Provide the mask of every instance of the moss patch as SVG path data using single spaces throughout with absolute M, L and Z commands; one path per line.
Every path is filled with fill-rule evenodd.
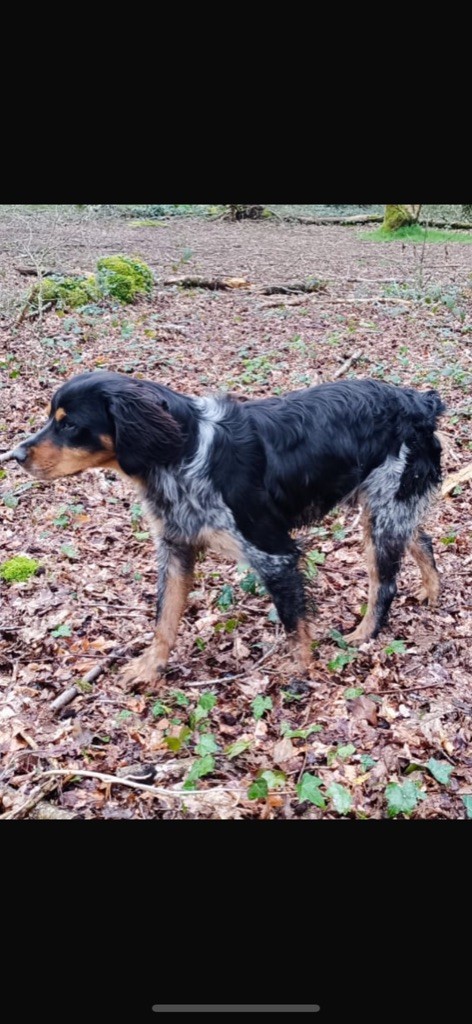
M 0 577 L 8 583 L 25 581 L 37 572 L 40 563 L 26 556 L 16 556 L 1 564 L 0 567 Z
M 46 278 L 40 283 L 34 285 L 29 296 L 29 303 L 33 309 L 39 308 L 39 301 L 41 295 L 42 305 L 51 304 L 60 309 L 67 311 L 84 306 L 91 302 L 97 301 L 99 293 L 94 275 L 90 275 L 86 277 L 52 278 Z
M 140 294 L 151 294 L 154 281 L 152 271 L 145 263 L 137 259 L 119 255 L 100 258 L 97 264 L 97 282 L 100 292 L 107 297 L 113 297 L 124 303 L 131 303 Z

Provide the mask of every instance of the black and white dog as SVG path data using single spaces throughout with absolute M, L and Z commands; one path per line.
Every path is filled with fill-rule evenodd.
M 274 398 L 240 401 L 229 395 L 200 398 L 184 396 L 164 386 L 115 373 L 95 372 L 74 377 L 55 393 L 45 427 L 0 459 L 14 458 L 39 479 L 49 480 L 93 467 L 118 468 L 136 483 L 145 501 L 158 544 L 158 592 L 156 632 L 151 648 L 125 670 L 128 682 L 154 683 L 165 669 L 192 582 L 196 553 L 207 547 L 250 564 L 266 585 L 293 646 L 299 668 L 308 668 L 311 642 L 302 575 L 299 568 L 300 551 L 290 532 L 302 525 L 316 522 L 342 501 L 354 500 L 362 505 L 369 577 L 368 611 L 349 640 L 356 644 L 376 635 L 385 624 L 396 589 L 395 579 L 406 548 L 413 555 L 421 572 L 424 599 L 435 602 L 439 582 L 430 539 L 421 529 L 422 518 L 441 477 L 441 446 L 434 429 L 444 407 L 436 391 L 420 392 L 367 379 L 332 383 Z

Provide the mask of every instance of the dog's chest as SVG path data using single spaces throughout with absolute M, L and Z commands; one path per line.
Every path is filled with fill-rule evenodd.
M 225 505 L 221 496 L 212 486 L 210 481 L 182 473 L 178 475 L 164 469 L 151 481 L 146 494 L 145 505 L 147 513 L 153 525 L 153 531 L 158 538 L 164 536 L 169 540 L 176 542 L 195 543 L 205 534 L 210 531 L 228 531 L 232 533 L 235 528 L 234 520 L 230 509 Z

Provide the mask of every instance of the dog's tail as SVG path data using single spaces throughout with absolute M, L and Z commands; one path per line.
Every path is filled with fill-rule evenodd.
M 434 431 L 436 428 L 438 418 L 446 412 L 446 407 L 439 393 L 435 390 L 430 390 L 424 393 L 419 393 L 418 397 L 421 404 L 423 414 L 426 419 L 428 427 Z
M 403 499 L 417 497 L 434 490 L 440 485 L 442 477 L 441 458 L 442 446 L 436 430 L 438 418 L 447 410 L 437 390 L 416 394 L 416 408 L 410 420 L 405 423 L 404 441 L 408 451 L 405 467 L 401 478 L 398 497 Z

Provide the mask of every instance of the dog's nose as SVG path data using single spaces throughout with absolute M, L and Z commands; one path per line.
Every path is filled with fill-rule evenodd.
M 12 458 L 16 459 L 18 463 L 22 463 L 25 461 L 28 454 L 28 450 L 24 445 L 20 445 L 12 451 Z
M 27 459 L 28 450 L 25 446 L 20 444 L 18 447 L 0 456 L 0 462 L 4 462 L 9 461 L 15 459 L 17 462 L 22 463 Z

